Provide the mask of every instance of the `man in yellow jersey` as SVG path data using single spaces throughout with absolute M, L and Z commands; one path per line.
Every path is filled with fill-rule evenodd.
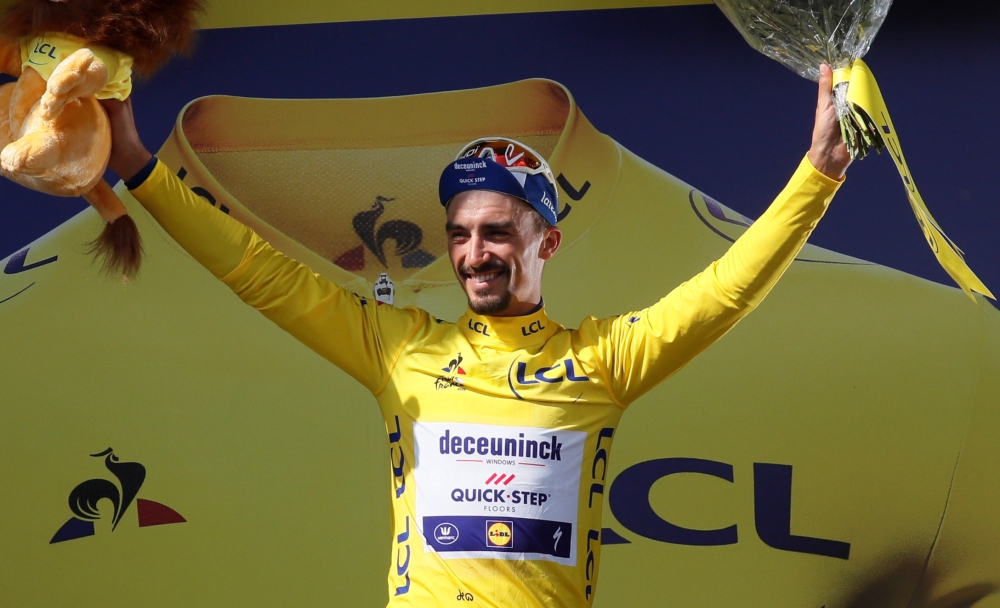
M 112 120 L 114 147 L 109 166 L 122 177 L 133 194 L 173 238 L 244 301 L 367 387 L 379 401 L 389 440 L 393 536 L 388 582 L 389 606 L 473 605 L 494 607 L 583 606 L 593 604 L 600 559 L 602 505 L 609 453 L 620 415 L 628 405 L 718 339 L 759 303 L 797 254 L 832 199 L 850 162 L 830 99 L 831 73 L 823 66 L 812 146 L 783 192 L 721 259 L 650 307 L 607 319 L 587 318 L 577 330 L 567 330 L 547 316 L 542 305 L 541 271 L 560 246 L 556 184 L 545 160 L 521 143 L 494 136 L 467 145 L 440 175 L 439 194 L 445 208 L 448 249 L 454 272 L 467 295 L 470 309 L 455 323 L 439 320 L 416 308 L 398 309 L 341 288 L 274 250 L 250 229 L 207 204 L 143 147 L 136 132 L 129 103 L 104 102 Z

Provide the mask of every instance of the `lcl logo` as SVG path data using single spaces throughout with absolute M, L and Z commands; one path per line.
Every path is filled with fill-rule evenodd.
M 522 388 L 528 386 L 541 384 L 546 385 L 557 384 L 565 382 L 575 383 L 582 382 L 589 382 L 590 378 L 577 370 L 573 359 L 569 358 L 549 366 L 542 366 L 533 370 L 529 369 L 528 363 L 515 360 L 508 369 L 508 384 L 512 393 L 519 399 L 524 399 L 515 387 L 515 383 Z
M 57 51 L 57 47 L 51 44 L 47 43 L 43 43 L 39 44 L 37 43 L 32 52 L 32 55 L 36 54 L 48 57 L 52 59 L 57 59 L 54 53 Z
M 529 336 L 538 332 L 545 329 L 540 320 L 536 320 L 527 326 L 522 326 L 521 329 L 523 336 Z
M 473 331 L 481 334 L 488 337 L 492 336 L 488 331 L 488 326 L 481 322 L 470 319 L 468 322 L 468 327 Z
M 649 501 L 650 488 L 659 480 L 678 473 L 706 475 L 734 483 L 733 466 L 722 462 L 692 458 L 665 458 L 642 462 L 631 466 L 616 477 L 609 491 L 609 505 L 614 516 L 624 527 L 634 533 L 650 539 L 672 544 L 696 546 L 714 546 L 736 544 L 738 540 L 737 525 L 711 530 L 701 530 L 682 527 L 667 521 L 655 512 Z M 850 544 L 845 542 L 791 534 L 792 466 L 782 464 L 754 463 L 754 506 L 755 526 L 758 537 L 768 546 L 780 550 L 845 559 L 849 558 Z M 605 527 L 603 544 L 615 544 L 613 540 L 621 537 Z

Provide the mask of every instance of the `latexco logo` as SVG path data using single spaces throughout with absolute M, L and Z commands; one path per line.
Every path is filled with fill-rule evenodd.
M 135 499 L 138 515 L 138 527 L 146 527 L 187 522 L 185 518 L 171 508 L 161 503 L 136 497 L 146 477 L 146 468 L 138 462 L 121 462 L 112 449 L 108 448 L 102 452 L 90 455 L 95 458 L 104 457 L 105 467 L 118 479 L 118 484 L 103 478 L 90 479 L 79 484 L 71 491 L 68 500 L 70 509 L 75 516 L 62 525 L 52 538 L 50 544 L 57 543 L 95 535 L 94 521 L 103 518 L 97 504 L 102 500 L 109 500 L 113 508 L 111 519 L 113 532 Z

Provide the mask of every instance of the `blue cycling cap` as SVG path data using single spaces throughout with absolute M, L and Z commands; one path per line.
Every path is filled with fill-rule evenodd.
M 558 195 L 552 172 L 544 158 L 520 142 L 506 138 L 492 137 L 479 139 L 463 147 L 457 157 L 442 172 L 439 183 L 439 195 L 442 205 L 446 207 L 454 196 L 467 190 L 489 190 L 512 196 L 528 203 L 552 226 L 558 222 Z

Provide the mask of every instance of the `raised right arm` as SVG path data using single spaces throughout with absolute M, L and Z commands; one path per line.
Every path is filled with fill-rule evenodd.
M 376 305 L 374 300 L 351 293 L 277 251 L 245 225 L 207 204 L 160 162 L 151 165 L 152 156 L 142 145 L 135 130 L 129 103 L 105 101 L 112 123 L 113 149 L 109 167 L 125 179 L 133 195 L 181 246 L 215 276 L 228 285 L 239 297 L 296 338 L 355 378 L 373 392 L 380 392 L 401 349 L 427 315 L 421 311 Z

